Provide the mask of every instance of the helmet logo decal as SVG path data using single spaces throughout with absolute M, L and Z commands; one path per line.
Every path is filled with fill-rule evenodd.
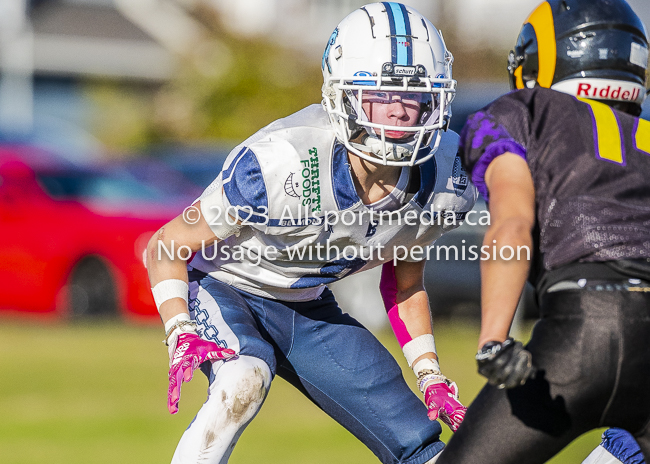
M 444 74 L 440 73 L 435 76 L 436 79 L 444 79 L 446 76 Z M 443 86 L 443 84 L 439 83 L 436 83 L 432 84 L 432 87 L 438 88 L 442 88 Z
M 358 85 L 376 85 L 376 84 L 375 80 L 355 80 L 354 79 L 353 84 Z M 358 71 L 354 73 L 355 78 L 356 76 L 367 77 L 372 77 L 372 73 L 367 71 Z
M 329 57 L 332 45 L 334 44 L 338 36 L 339 31 L 337 27 L 331 35 L 327 43 L 322 59 L 322 69 L 324 70 L 326 65 L 330 73 L 332 72 L 330 63 L 329 62 Z
M 401 4 L 392 2 L 382 2 L 386 10 L 388 17 L 390 30 L 392 62 L 399 65 L 406 66 L 411 66 L 413 62 L 412 38 L 410 20 L 405 6 Z

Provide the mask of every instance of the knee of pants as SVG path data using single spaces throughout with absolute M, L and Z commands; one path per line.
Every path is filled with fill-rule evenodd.
M 228 421 L 233 425 L 240 426 L 252 419 L 261 406 L 270 387 L 272 377 L 270 368 L 265 362 L 257 358 L 248 356 L 240 356 L 233 360 L 222 363 L 219 367 L 214 364 L 210 381 L 208 402 L 225 412 Z

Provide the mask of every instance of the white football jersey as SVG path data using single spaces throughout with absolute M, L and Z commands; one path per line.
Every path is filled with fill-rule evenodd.
M 393 211 L 377 212 L 363 203 L 356 192 L 345 147 L 337 140 L 326 112 L 320 105 L 312 105 L 262 129 L 234 149 L 225 161 L 222 172 L 200 197 L 202 214 L 216 233 L 229 215 L 237 217 L 245 224 L 238 232 L 197 253 L 190 265 L 230 285 L 256 295 L 290 301 L 302 301 L 317 298 L 326 285 L 348 275 L 378 266 L 394 258 L 416 261 L 426 257 L 417 247 L 425 250 L 445 232 L 458 226 L 477 199 L 476 189 L 468 181 L 457 156 L 458 135 L 450 131 L 445 132 L 439 148 L 433 159 L 412 168 L 411 176 L 419 177 L 419 190 L 406 198 L 401 207 Z

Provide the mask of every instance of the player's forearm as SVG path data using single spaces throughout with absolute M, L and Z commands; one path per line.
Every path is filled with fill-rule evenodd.
M 440 419 L 455 432 L 463 419 L 466 408 L 460 403 L 456 384 L 445 377 L 440 370 L 437 358 L 428 299 L 423 283 L 424 262 L 416 263 L 400 262 L 395 268 L 383 269 L 390 272 L 382 273 L 382 281 L 393 274 L 396 292 L 384 292 L 386 296 L 394 295 L 395 302 L 389 311 L 389 317 L 397 336 L 405 356 L 417 379 L 418 389 L 423 393 L 429 419 L 433 420 Z
M 514 219 L 491 225 L 484 239 L 484 245 L 491 247 L 496 245 L 497 250 L 509 246 L 514 250 L 523 250 L 518 260 L 516 253 L 514 259 L 508 260 L 501 259 L 501 254 L 497 251 L 497 256 L 481 262 L 481 305 L 482 309 L 481 328 L 479 339 L 479 348 L 489 341 L 504 341 L 508 336 L 510 328 L 530 267 L 527 250 L 532 250 L 532 239 L 528 224 Z
M 428 300 L 423 283 L 424 262 L 411 263 L 407 262 L 398 262 L 395 266 L 391 262 L 384 264 L 380 286 L 381 291 L 392 328 L 410 366 L 422 358 L 436 358 Z
M 403 290 L 398 292 L 397 296 L 399 317 L 404 323 L 405 327 L 412 339 L 429 334 L 433 334 L 433 330 L 427 293 L 422 286 L 415 286 L 415 287 Z M 433 352 L 426 352 L 414 360 L 413 364 L 417 363 L 420 359 L 429 358 L 437 359 L 437 354 Z
M 162 232 L 157 232 L 150 240 L 147 247 L 147 259 L 146 263 L 151 287 L 154 288 L 160 283 L 167 280 L 176 280 L 188 283 L 187 262 L 179 257 L 175 255 L 170 259 L 168 255 L 162 250 L 165 246 L 169 251 L 171 245 L 170 240 L 165 238 L 163 227 Z M 189 313 L 185 300 L 181 298 L 172 298 L 161 303 L 158 309 L 163 324 L 173 317 L 183 313 Z
M 196 216 L 186 217 L 185 213 L 173 219 L 153 235 L 148 243 L 146 254 L 146 265 L 151 286 L 154 291 L 154 298 L 164 324 L 171 318 L 183 313 L 188 314 L 187 303 L 187 286 L 188 282 L 187 261 L 193 253 L 198 251 L 203 247 L 215 243 L 217 239 L 205 220 L 200 214 L 201 203 L 197 202 L 191 207 L 199 216 L 196 221 L 188 221 Z

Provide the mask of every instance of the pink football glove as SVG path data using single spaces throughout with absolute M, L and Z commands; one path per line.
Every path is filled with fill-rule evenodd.
M 445 380 L 441 380 L 428 386 L 425 391 L 425 402 L 428 408 L 428 416 L 430 420 L 435 420 L 439 418 L 443 422 L 454 432 L 457 430 L 465 415 L 466 409 L 458 400 L 458 389 L 455 382 L 449 382 Z
M 168 407 L 170 413 L 174 414 L 178 412 L 178 403 L 180 399 L 181 386 L 183 381 L 188 382 L 193 378 L 194 371 L 206 360 L 228 360 L 236 355 L 235 350 L 221 348 L 216 343 L 204 340 L 194 333 L 181 333 L 178 337 L 175 349 L 174 349 L 169 372 Z

